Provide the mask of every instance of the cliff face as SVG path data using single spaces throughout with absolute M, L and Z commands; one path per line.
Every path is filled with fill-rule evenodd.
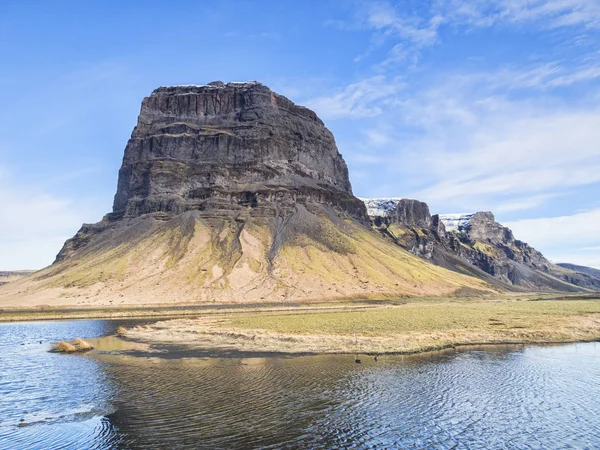
M 414 200 L 400 199 L 379 199 L 377 200 L 364 200 L 374 226 L 389 236 L 402 247 L 441 266 L 480 277 L 489 281 L 491 277 L 503 286 L 529 290 L 547 290 L 574 291 L 580 288 L 596 290 L 600 288 L 600 280 L 586 273 L 565 269 L 551 263 L 541 253 L 524 242 L 515 239 L 511 230 L 498 223 L 491 212 L 429 216 L 429 210 L 426 204 Z M 381 206 L 380 208 L 368 208 L 374 202 Z
M 401 223 L 407 226 L 422 227 L 430 227 L 432 219 L 428 205 L 426 203 L 410 199 L 361 199 L 366 205 L 368 215 L 380 223 L 390 224 L 393 223 Z
M 366 221 L 365 207 L 353 197 L 346 164 L 338 151 L 332 134 L 312 110 L 297 105 L 258 82 L 230 83 L 215 82 L 204 86 L 160 87 L 143 100 L 138 122 L 126 147 L 113 208 L 114 217 L 136 217 L 148 213 L 161 212 L 176 214 L 191 210 L 209 211 L 213 214 L 228 215 L 250 205 L 255 216 L 274 216 L 283 208 L 292 208 L 297 203 L 312 203 L 328 204 L 345 211 L 358 220 Z

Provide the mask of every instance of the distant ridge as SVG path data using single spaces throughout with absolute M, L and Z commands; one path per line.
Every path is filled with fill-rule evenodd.
M 571 270 L 578 272 L 585 273 L 593 277 L 600 279 L 600 269 L 568 263 L 557 263 L 557 265 L 566 269 Z
M 417 200 L 397 198 L 381 198 L 377 199 L 363 199 L 374 226 L 407 250 L 439 265 L 463 273 L 468 273 L 508 289 L 572 291 L 585 290 L 600 290 L 600 280 L 595 269 L 579 270 L 578 266 L 570 265 L 556 265 L 547 260 L 541 253 L 524 242 L 515 239 L 511 230 L 496 222 L 493 212 L 431 215 L 427 204 Z

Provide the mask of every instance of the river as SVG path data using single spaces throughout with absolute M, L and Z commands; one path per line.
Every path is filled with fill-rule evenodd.
M 372 448 L 513 449 L 600 448 L 600 344 L 593 343 L 547 346 L 520 346 L 475 348 L 410 356 L 383 356 L 377 360 L 362 354 L 357 365 L 354 355 L 281 357 L 230 355 L 226 357 L 209 357 L 162 347 L 158 353 L 119 351 L 116 347 L 80 355 L 49 354 L 51 341 L 77 338 L 96 338 L 114 334 L 117 327 L 132 325 L 132 321 L 89 320 L 10 323 L 0 325 L 0 449 L 6 449 L 225 448 L 306 449 L 329 448 L 368 449 Z

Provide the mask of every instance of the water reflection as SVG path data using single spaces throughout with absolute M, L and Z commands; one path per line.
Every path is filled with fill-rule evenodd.
M 115 346 L 123 343 L 107 340 L 102 352 L 87 356 L 46 354 L 35 341 L 19 347 L 20 353 L 0 357 L 4 375 L 0 383 L 0 448 L 135 448 L 558 448 L 594 448 L 600 446 L 600 424 L 597 401 L 600 396 L 600 348 L 596 344 L 544 347 L 497 347 L 404 357 L 361 358 L 364 364 L 355 364 L 353 355 L 285 358 L 177 358 L 159 353 L 142 356 L 115 353 Z M 90 337 L 112 333 L 121 322 L 65 322 L 58 335 L 73 326 L 73 335 L 63 335 L 59 338 Z M 8 347 L 9 341 L 32 340 L 47 326 L 42 324 L 23 331 L 16 325 L 0 326 L 0 345 Z M 63 417 L 25 427 L 17 427 L 20 417 L 32 422 L 47 414 Z
M 100 442 L 110 447 L 117 439 L 117 433 L 105 416 L 112 408 L 113 390 L 100 361 L 78 355 L 67 355 L 48 353 L 52 341 L 75 338 L 82 335 L 101 336 L 112 332 L 111 323 L 104 321 L 83 321 L 79 322 L 49 322 L 0 324 L 0 366 L 2 370 L 0 380 L 0 449 L 19 449 L 92 448 Z

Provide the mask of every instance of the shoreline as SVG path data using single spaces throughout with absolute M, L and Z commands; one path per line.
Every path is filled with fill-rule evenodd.
M 80 308 L 0 310 L 0 322 L 59 320 L 133 320 L 118 338 L 132 343 L 143 344 L 146 348 L 166 346 L 168 352 L 196 354 L 217 357 L 227 354 L 266 355 L 286 355 L 291 356 L 333 354 L 390 355 L 406 355 L 448 350 L 460 347 L 504 345 L 545 345 L 600 341 L 600 297 L 595 294 L 585 295 L 535 294 L 464 298 L 405 298 L 383 301 L 368 300 L 281 303 L 161 306 L 84 309 Z M 138 319 L 147 322 L 135 324 Z
M 453 350 L 464 351 L 476 350 L 480 348 L 540 346 L 552 346 L 593 343 L 600 343 L 600 336 L 593 339 L 572 340 L 564 341 L 529 341 L 481 342 L 450 344 L 439 347 L 424 348 L 412 351 L 391 351 L 379 353 L 365 351 L 357 352 L 296 352 L 231 350 L 219 348 L 208 348 L 192 346 L 188 344 L 162 343 L 152 343 L 145 341 L 119 337 L 120 340 L 136 345 L 147 345 L 148 349 L 139 349 L 126 350 L 127 355 L 138 356 L 150 356 L 169 359 L 186 358 L 211 358 L 220 359 L 253 358 L 288 358 L 322 356 L 362 356 L 375 357 L 414 356 L 448 352 Z M 95 342 L 101 341 L 103 337 L 89 340 Z M 157 351 L 157 348 L 165 351 Z

